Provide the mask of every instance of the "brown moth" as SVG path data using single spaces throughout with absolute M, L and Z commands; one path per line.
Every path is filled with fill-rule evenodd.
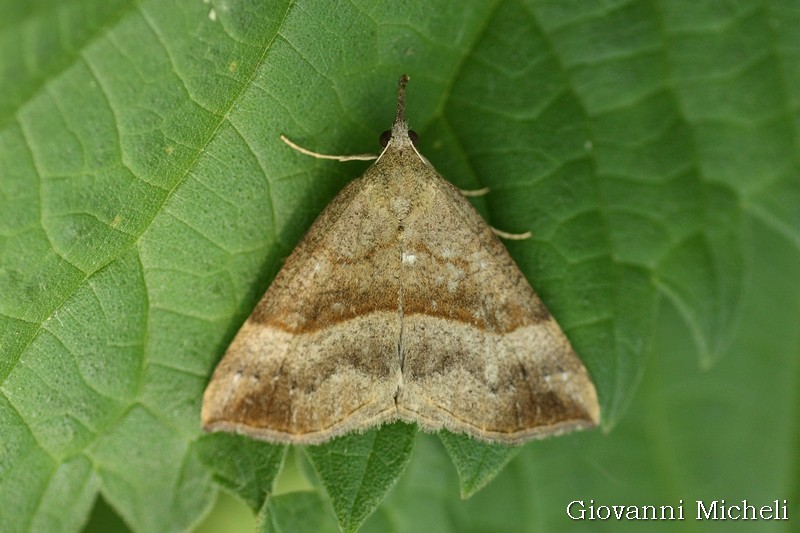
M 333 199 L 302 239 L 231 344 L 206 389 L 202 407 L 202 427 L 209 431 L 230 431 L 277 443 L 316 444 L 351 431 L 362 431 L 386 422 L 402 420 L 433 432 L 444 428 L 486 441 L 512 444 L 597 425 L 600 411 L 594 385 L 570 343 L 494 233 L 456 187 L 446 181 L 416 149 L 410 137 L 404 110 L 405 75 L 399 81 L 397 113 L 387 145 L 374 164 Z

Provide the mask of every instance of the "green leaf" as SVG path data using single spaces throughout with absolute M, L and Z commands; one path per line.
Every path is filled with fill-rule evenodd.
M 300 491 L 289 494 L 274 496 L 269 499 L 268 505 L 261 518 L 259 530 L 268 533 L 318 532 L 323 533 L 338 533 L 340 530 L 336 521 L 329 509 L 329 504 L 321 493 L 310 491 Z
M 385 425 L 362 434 L 352 434 L 337 438 L 323 445 L 307 447 L 305 451 L 315 468 L 330 498 L 340 526 L 343 531 L 355 531 L 380 502 L 402 473 L 410 459 L 414 439 L 415 427 L 398 422 Z
M 323 492 L 268 493 L 280 460 L 267 446 L 200 434 L 201 393 L 225 348 L 300 237 L 331 198 L 366 166 L 317 161 L 295 153 L 278 140 L 281 132 L 313 150 L 337 154 L 368 152 L 393 119 L 396 78 L 410 73 L 407 111 L 423 152 L 444 176 L 463 189 L 489 186 L 492 192 L 474 203 L 492 225 L 511 232 L 532 231 L 533 239 L 508 243 L 508 249 L 564 329 L 592 374 L 602 402 L 603 430 L 528 444 L 502 469 L 505 451 L 444 436 L 447 447 L 424 435 L 406 473 L 375 474 L 381 462 L 396 465 L 407 457 L 376 437 L 370 462 L 362 454 L 327 465 L 351 481 L 372 473 L 364 493 L 320 475 L 350 528 L 379 503 L 387 486 L 398 483 L 364 525 L 365 530 L 513 531 L 585 528 L 565 517 L 564 508 L 574 499 L 656 505 L 698 499 L 800 499 L 798 388 L 800 381 L 800 161 L 797 157 L 800 91 L 800 14 L 794 2 L 771 0 L 741 2 L 500 0 L 488 2 L 317 2 L 42 0 L 0 3 L 0 370 L 0 521 L 5 531 L 77 531 L 86 524 L 94 502 L 102 497 L 133 531 L 185 531 L 206 515 L 220 486 L 233 490 L 266 518 L 299 526 L 313 508 L 332 514 Z M 458 499 L 459 473 L 463 492 L 494 479 L 465 503 Z
M 491 481 L 516 454 L 520 448 L 506 445 L 480 442 L 462 434 L 456 434 L 443 430 L 438 435 L 454 464 L 459 476 L 461 492 L 461 497 L 467 499 Z
M 278 446 L 256 441 L 240 435 L 217 433 L 202 437 L 194 443 L 200 459 L 214 475 L 215 482 L 238 495 L 256 512 L 263 507 L 282 466 L 286 450 L 286 446 Z

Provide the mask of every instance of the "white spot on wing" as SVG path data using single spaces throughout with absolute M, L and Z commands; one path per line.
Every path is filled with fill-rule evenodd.
M 447 266 L 448 274 L 450 275 L 450 279 L 448 280 L 447 287 L 450 292 L 455 292 L 458 286 L 459 282 L 464 276 L 463 270 L 448 262 Z
M 305 317 L 299 313 L 295 312 L 293 313 L 289 313 L 286 318 L 286 322 L 288 326 L 294 328 L 301 327 L 305 322 Z
M 416 262 L 417 258 L 417 256 L 412 254 L 409 254 L 403 251 L 402 256 L 402 262 L 403 264 L 412 265 Z
M 486 382 L 491 385 L 496 385 L 498 380 L 498 368 L 495 362 L 491 359 L 487 359 L 486 365 L 484 370 Z

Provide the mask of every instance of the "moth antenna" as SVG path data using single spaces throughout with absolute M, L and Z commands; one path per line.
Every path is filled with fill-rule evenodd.
M 459 190 L 462 195 L 466 197 L 477 197 L 487 195 L 490 191 L 490 187 L 482 187 L 484 188 L 474 190 L 470 190 L 460 189 Z
M 342 162 L 358 160 L 366 161 L 370 160 L 374 160 L 378 158 L 378 156 L 374 154 L 335 155 L 321 154 L 304 148 L 291 141 L 285 136 L 281 134 L 280 137 L 282 141 L 295 150 L 303 154 L 319 159 L 335 160 Z
M 508 240 L 525 240 L 531 237 L 532 233 L 529 231 L 522 233 L 509 233 L 498 229 L 494 227 L 490 227 L 493 232 L 499 237 Z

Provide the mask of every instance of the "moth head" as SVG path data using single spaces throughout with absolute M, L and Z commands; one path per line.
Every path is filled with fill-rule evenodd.
M 388 145 L 392 137 L 392 130 L 385 130 L 380 136 L 380 140 L 379 140 L 381 147 L 385 149 Z M 418 146 L 418 142 L 419 138 L 418 134 L 412 130 L 408 130 L 408 135 L 412 143 L 415 147 Z

